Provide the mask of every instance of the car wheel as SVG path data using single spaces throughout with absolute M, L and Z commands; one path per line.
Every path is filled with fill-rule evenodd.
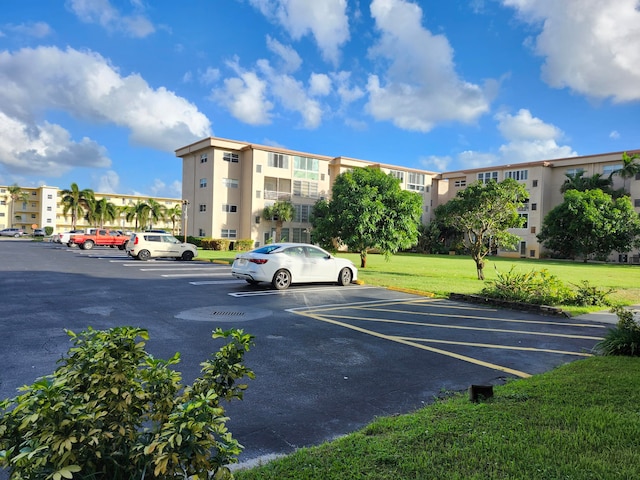
M 259 282 L 255 280 L 247 279 L 245 279 L 247 283 L 253 286 L 257 285 Z
M 352 279 L 352 273 L 350 269 L 346 267 L 340 271 L 338 279 L 338 283 L 342 286 L 348 285 L 351 283 Z
M 139 252 L 138 251 L 137 258 L 140 260 L 146 261 L 147 260 L 151 257 L 150 251 L 144 249 Z
M 89 250 L 93 248 L 94 246 L 94 242 L 90 240 L 87 240 L 82 244 L 82 248 L 85 250 Z
M 14 233 L 14 238 L 19 238 L 20 236 L 20 234 L 16 233 L 15 235 Z
M 182 260 L 185 261 L 190 261 L 194 258 L 194 254 L 192 251 L 188 250 L 186 251 L 184 251 L 181 257 Z
M 67 242 L 66 246 L 67 244 L 67 248 L 68 247 L 70 248 L 74 246 L 75 244 L 71 242 Z
M 291 274 L 287 270 L 281 269 L 276 272 L 273 278 L 272 283 L 273 287 L 278 290 L 283 290 L 289 287 L 291 283 Z
M 125 246 L 126 248 L 125 244 L 120 244 L 122 245 L 118 245 L 118 249 L 122 251 L 123 250 L 125 250 Z

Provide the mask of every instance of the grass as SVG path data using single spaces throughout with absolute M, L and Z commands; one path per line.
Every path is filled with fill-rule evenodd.
M 299 450 L 288 456 L 249 470 L 240 470 L 235 473 L 237 480 L 416 479 L 604 479 L 635 479 L 639 476 L 640 454 L 638 443 L 640 427 L 640 359 L 624 357 L 595 357 L 568 364 L 545 374 L 495 387 L 495 396 L 486 402 L 471 403 L 465 394 L 442 400 L 411 414 L 389 418 L 381 418 L 359 431 L 321 446 Z
M 450 293 L 479 294 L 485 283 L 478 280 L 474 261 L 467 256 L 404 254 L 393 255 L 387 262 L 382 255 L 368 254 L 367 267 L 358 271 L 358 278 L 367 284 L 393 288 L 399 288 L 446 297 Z M 557 260 L 537 260 L 491 257 L 486 263 L 484 271 L 486 280 L 496 279 L 496 269 L 504 273 L 514 266 L 516 271 L 547 270 L 568 285 L 577 284 L 587 279 L 591 284 L 604 289 L 614 288 L 615 292 L 611 296 L 612 301 L 625 305 L 640 304 L 640 266 L 614 264 L 573 262 Z M 205 251 L 200 249 L 198 258 L 232 263 L 236 252 Z M 602 309 L 601 307 L 572 307 L 565 308 L 568 312 L 575 315 Z M 359 254 L 341 254 L 337 256 L 350 259 L 357 267 L 360 263 Z

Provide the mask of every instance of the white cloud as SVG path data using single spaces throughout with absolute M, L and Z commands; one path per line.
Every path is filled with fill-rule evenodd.
M 610 132 L 609 137 L 610 138 L 615 140 L 620 139 L 620 134 L 618 131 L 614 130 L 615 131 Z
M 63 126 L 50 124 L 43 119 L 50 110 L 62 111 L 82 121 L 97 124 L 111 124 L 128 129 L 133 143 L 171 152 L 179 145 L 184 145 L 210 134 L 210 122 L 194 105 L 164 88 L 153 89 L 137 74 L 123 76 L 100 55 L 92 52 L 82 52 L 69 48 L 63 51 L 55 47 L 40 47 L 35 49 L 23 49 L 14 53 L 6 51 L 0 53 L 0 121 L 3 132 L 0 150 L 0 163 L 15 171 L 26 170 L 58 175 L 75 166 L 109 167 L 110 163 L 104 148 L 91 139 L 72 140 L 69 133 Z
M 637 0 L 564 0 L 560 1 L 538 0 L 501 0 L 505 6 L 513 7 L 523 20 L 541 28 L 541 32 L 532 43 L 535 53 L 545 58 L 542 73 L 543 80 L 555 88 L 569 88 L 581 94 L 596 98 L 612 98 L 615 103 L 640 100 L 640 13 Z
M 86 23 L 93 23 L 98 24 L 110 32 L 121 32 L 128 36 L 138 38 L 143 38 L 155 32 L 155 28 L 151 21 L 145 17 L 142 13 L 135 13 L 132 15 L 123 15 L 115 8 L 111 4 L 109 0 L 66 0 L 66 7 L 71 11 L 82 21 Z M 143 10 L 142 2 L 134 2 L 134 5 L 139 12 Z
M 98 180 L 97 187 L 96 191 L 100 193 L 114 193 L 118 192 L 119 188 L 120 180 L 119 175 L 114 171 L 110 170 L 100 176 Z
M 181 198 L 182 192 L 182 182 L 178 180 L 175 180 L 168 185 L 163 181 L 159 179 L 154 179 L 153 183 L 149 189 L 150 195 L 156 197 Z
M 17 25 L 9 24 L 3 26 L 6 30 L 12 32 L 22 35 L 24 35 L 35 38 L 43 38 L 52 34 L 53 32 L 51 28 L 47 23 L 43 22 L 29 22 L 31 23 L 21 24 Z M 0 35 L 0 37 L 4 35 Z
M 268 35 L 267 38 L 267 48 L 278 56 L 282 61 L 284 72 L 294 72 L 298 70 L 302 63 L 302 59 L 292 47 L 284 45 Z
M 371 14 L 380 33 L 380 40 L 369 51 L 370 56 L 388 66 L 382 79 L 377 75 L 370 75 L 367 86 L 369 97 L 367 111 L 378 120 L 389 120 L 401 129 L 429 132 L 437 123 L 455 121 L 470 123 L 489 111 L 492 83 L 488 83 L 484 88 L 460 79 L 455 71 L 453 60 L 453 49 L 444 35 L 435 35 L 421 25 L 422 11 L 418 5 L 404 0 L 372 0 L 371 5 Z
M 340 49 L 349 39 L 349 26 L 346 12 L 347 0 L 249 0 L 252 5 L 263 13 L 267 18 L 278 23 L 285 28 L 294 40 L 298 40 L 309 33 L 313 36 L 323 58 L 327 61 L 337 64 L 340 54 Z
M 325 74 L 320 74 L 312 73 L 309 80 L 309 94 L 313 96 L 325 96 L 330 94 L 332 82 L 329 76 Z
M 429 155 L 431 156 L 424 157 L 420 159 L 420 164 L 425 168 L 437 172 L 444 172 L 448 170 L 449 164 L 453 161 L 452 157 L 448 156 L 441 156 Z

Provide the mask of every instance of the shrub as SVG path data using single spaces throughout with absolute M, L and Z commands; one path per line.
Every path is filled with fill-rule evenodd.
M 570 288 L 564 285 L 556 276 L 549 273 L 546 269 L 521 273 L 514 271 L 515 265 L 507 273 L 500 272 L 496 269 L 497 279 L 487 282 L 481 293 L 490 298 L 543 305 L 556 305 L 564 303 L 572 299 L 573 295 Z
M 241 239 L 235 241 L 234 248 L 237 251 L 248 251 L 252 249 L 254 245 L 254 241 L 251 239 Z
M 577 288 L 572 303 L 582 306 L 610 306 L 611 304 L 608 296 L 616 290 L 610 289 L 605 290 L 591 285 L 587 280 L 583 280 L 580 284 L 572 284 Z
M 201 244 L 202 248 L 206 250 L 227 251 L 229 250 L 230 243 L 230 239 L 218 239 L 206 238 L 201 240 Z
M 595 348 L 601 354 L 607 356 L 640 356 L 640 323 L 636 317 L 636 312 L 626 309 L 620 306 L 612 307 L 612 312 L 617 314 L 619 320 L 615 328 L 609 329 L 604 339 L 597 344 Z
M 0 466 L 11 470 L 11 478 L 40 479 L 82 478 L 95 480 L 128 479 L 176 479 L 193 475 L 199 478 L 232 478 L 226 465 L 235 461 L 242 448 L 227 430 L 222 400 L 242 399 L 246 385 L 236 383 L 244 377 L 253 378 L 254 373 L 243 365 L 243 355 L 249 350 L 253 337 L 240 330 L 214 331 L 213 338 L 228 338 L 229 342 L 202 364 L 201 376 L 190 386 L 182 387 L 180 374 L 169 367 L 179 362 L 178 352 L 169 360 L 156 359 L 143 349 L 149 333 L 145 330 L 131 327 L 119 327 L 104 331 L 88 330 L 77 335 L 70 331 L 74 344 L 52 375 L 39 379 L 33 385 L 21 387 L 22 395 L 0 402 Z
M 202 238 L 200 237 L 188 236 L 187 238 L 187 242 L 195 245 L 198 247 L 202 247 Z

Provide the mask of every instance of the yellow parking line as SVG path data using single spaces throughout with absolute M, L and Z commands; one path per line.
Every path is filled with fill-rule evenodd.
M 597 337 L 577 335 L 541 332 L 537 332 L 518 330 L 501 329 L 478 327 L 474 327 L 455 325 L 435 324 L 420 322 L 414 322 L 390 319 L 377 319 L 344 315 L 325 315 L 326 317 L 339 318 L 350 320 L 354 320 L 370 322 L 397 324 L 438 328 L 449 329 L 481 331 L 502 333 L 528 335 L 546 336 L 590 340 L 602 340 L 602 337 Z
M 450 341 L 427 338 L 399 337 L 395 337 L 402 339 L 431 343 L 447 344 L 451 345 L 468 346 L 481 348 L 500 349 L 536 352 L 553 353 L 557 354 L 590 357 L 594 355 L 582 352 L 576 352 L 547 349 L 542 349 L 531 347 L 523 347 L 503 345 L 478 343 L 468 342 Z
M 294 313 L 328 323 L 337 325 L 376 337 L 392 341 L 417 348 L 434 353 L 443 355 L 477 365 L 507 373 L 523 378 L 527 378 L 531 376 L 530 374 L 495 364 L 483 361 L 466 356 L 424 345 L 398 337 L 390 336 L 353 325 L 328 318 L 308 312 L 294 311 Z

